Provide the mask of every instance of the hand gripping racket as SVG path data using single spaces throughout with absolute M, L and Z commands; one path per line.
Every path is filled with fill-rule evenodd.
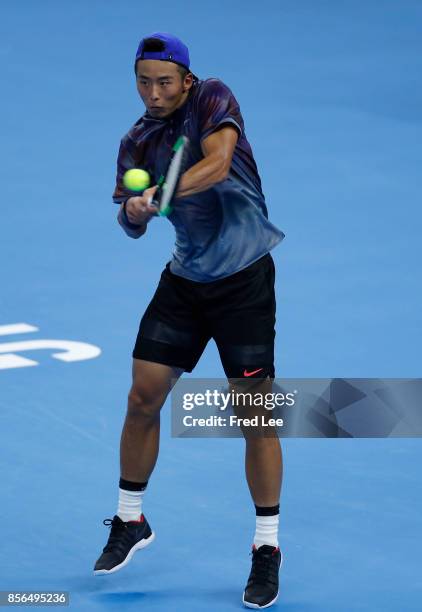
M 151 203 L 157 207 L 159 216 L 168 216 L 173 209 L 172 203 L 172 199 L 177 189 L 180 178 L 183 168 L 183 164 L 188 143 L 188 138 L 182 135 L 177 140 L 172 149 L 172 154 L 165 175 L 161 175 L 157 183 L 158 188 Z

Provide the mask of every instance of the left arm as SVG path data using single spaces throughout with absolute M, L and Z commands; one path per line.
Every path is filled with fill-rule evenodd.
M 234 151 L 238 138 L 238 133 L 236 128 L 226 125 L 203 139 L 201 146 L 204 158 L 182 175 L 176 196 L 178 198 L 184 197 L 207 190 L 215 184 L 223 181 L 227 178 L 232 161 Z

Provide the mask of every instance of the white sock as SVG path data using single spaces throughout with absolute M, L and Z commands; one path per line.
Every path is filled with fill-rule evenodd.
M 278 539 L 279 513 L 275 515 L 267 516 L 256 516 L 256 528 L 253 545 L 257 548 L 264 544 L 276 547 L 279 547 Z
M 119 516 L 121 520 L 125 522 L 132 521 L 139 521 L 142 510 L 142 503 L 145 490 L 139 491 L 132 491 L 119 488 L 119 495 L 117 515 Z

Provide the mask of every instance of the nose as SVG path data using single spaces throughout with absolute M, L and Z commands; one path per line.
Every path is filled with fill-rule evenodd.
M 150 92 L 150 98 L 151 102 L 157 102 L 159 99 L 159 95 L 158 86 L 154 85 L 152 85 Z

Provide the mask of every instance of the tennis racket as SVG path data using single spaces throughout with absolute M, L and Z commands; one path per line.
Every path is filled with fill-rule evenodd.
M 172 203 L 172 199 L 177 189 L 181 174 L 182 174 L 186 151 L 188 143 L 188 138 L 182 135 L 176 141 L 172 149 L 172 154 L 165 175 L 161 175 L 157 183 L 158 188 L 151 203 L 157 207 L 159 216 L 168 216 L 173 209 Z

